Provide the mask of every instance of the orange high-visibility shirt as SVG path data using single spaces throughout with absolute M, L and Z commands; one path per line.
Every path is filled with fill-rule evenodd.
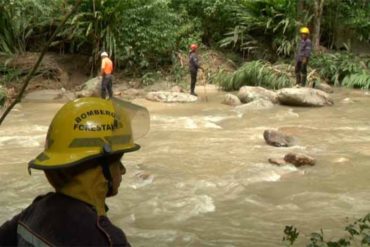
M 101 68 L 102 72 L 106 75 L 112 74 L 113 68 L 113 64 L 111 60 L 107 57 L 106 57 L 102 59 L 102 64 Z

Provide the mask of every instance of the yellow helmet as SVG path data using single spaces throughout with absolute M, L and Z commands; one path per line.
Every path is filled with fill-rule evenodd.
M 310 32 L 308 28 L 307 27 L 303 27 L 301 28 L 300 29 L 300 34 L 309 34 Z
M 149 131 L 149 114 L 146 108 L 116 99 L 108 100 L 97 98 L 88 97 L 74 100 L 64 105 L 57 113 L 51 123 L 48 131 L 44 151 L 33 160 L 29 162 L 29 168 L 42 169 L 40 170 L 56 169 L 74 166 L 79 164 L 84 161 L 111 154 L 129 152 L 138 150 L 140 146 L 134 143 L 134 133 L 132 129 L 133 122 L 133 118 L 138 117 L 144 120 L 139 124 L 134 124 L 140 128 L 141 137 Z

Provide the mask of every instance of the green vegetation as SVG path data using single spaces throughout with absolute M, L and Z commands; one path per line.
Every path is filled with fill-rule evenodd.
M 275 88 L 290 85 L 285 75 L 277 73 L 271 65 L 283 59 L 292 62 L 299 38 L 296 31 L 302 26 L 307 25 L 312 31 L 313 43 L 322 45 L 337 52 L 324 54 L 318 52 L 312 60 L 311 66 L 319 72 L 323 79 L 336 85 L 359 88 L 370 88 L 368 58 L 361 59 L 352 52 L 358 52 L 359 43 L 368 48 L 370 41 L 370 2 L 366 0 L 301 0 L 295 1 L 285 0 L 126 0 L 84 0 L 78 10 L 65 26 L 51 46 L 50 51 L 61 53 L 86 55 L 90 57 L 91 73 L 97 70 L 100 52 L 105 49 L 112 55 L 118 70 L 123 70 L 129 76 L 145 76 L 146 84 L 155 79 L 159 71 L 172 74 L 175 81 L 182 81 L 181 77 L 185 76 L 184 63 L 180 68 L 177 53 L 187 54 L 189 44 L 195 42 L 214 49 L 218 49 L 227 54 L 233 53 L 242 61 L 240 70 L 232 74 L 217 77 L 222 87 L 228 90 L 234 90 L 243 85 L 259 85 Z M 38 52 L 51 35 L 61 21 L 63 16 L 74 4 L 74 0 L 0 0 L 0 53 L 9 55 L 29 51 Z M 243 61 L 262 60 L 244 65 Z M 256 74 L 256 70 L 259 65 L 261 72 Z M 3 69 L 1 74 L 8 74 Z M 341 50 L 347 50 L 342 53 L 337 53 Z
M 221 47 L 226 47 L 231 45 L 237 50 L 242 51 L 244 55 L 252 55 L 261 58 L 268 58 L 272 55 L 287 56 L 293 55 L 296 48 L 297 40 L 297 28 L 309 22 L 310 16 L 305 15 L 302 21 L 296 20 L 297 12 L 296 2 L 288 0 L 273 1 L 267 0 L 259 0 L 255 1 L 241 1 L 240 6 L 235 7 L 237 15 L 237 25 L 230 30 L 230 32 L 226 33 L 226 38 L 220 41 Z
M 267 88 L 276 89 L 292 86 L 293 82 L 289 73 L 285 71 L 289 70 L 289 65 L 278 65 L 274 66 L 267 62 L 259 60 L 246 63 L 239 68 L 238 70 L 232 73 L 226 74 L 222 71 L 216 76 L 215 80 L 224 90 L 229 91 L 238 90 L 240 87 L 248 85 L 249 86 L 259 86 Z
M 370 57 L 366 58 L 361 58 L 350 53 L 346 52 L 340 53 L 326 53 L 315 55 L 312 59 L 310 65 L 317 70 L 320 74 L 322 78 L 335 85 L 340 86 L 340 85 L 348 87 L 357 88 L 370 89 Z
M 367 214 L 365 217 L 361 218 L 350 224 L 345 227 L 345 231 L 347 232 L 347 236 L 343 237 L 338 240 L 330 241 L 325 240 L 323 231 L 311 233 L 309 243 L 305 246 L 310 247 L 335 247 L 358 246 L 370 246 L 370 214 Z M 293 246 L 299 236 L 299 231 L 295 227 L 291 226 L 286 226 L 284 230 L 284 234 L 283 241 L 286 246 Z

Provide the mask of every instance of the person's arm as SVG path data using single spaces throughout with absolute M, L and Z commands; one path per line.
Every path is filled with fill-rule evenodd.
M 6 222 L 1 226 L 0 227 L 0 246 L 17 246 L 17 231 L 18 221 L 20 217 L 21 214 L 18 214 L 10 220 Z
M 101 74 L 100 72 L 101 76 L 104 76 L 105 60 L 104 58 L 101 63 Z

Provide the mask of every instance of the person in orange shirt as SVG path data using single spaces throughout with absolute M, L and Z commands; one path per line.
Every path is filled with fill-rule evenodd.
M 101 53 L 102 62 L 101 65 L 101 74 L 102 78 L 101 89 L 101 97 L 106 100 L 106 96 L 108 93 L 108 97 L 111 98 L 112 98 L 113 94 L 112 87 L 112 80 L 113 64 L 111 60 L 108 56 L 108 53 L 104 51 L 104 52 Z

